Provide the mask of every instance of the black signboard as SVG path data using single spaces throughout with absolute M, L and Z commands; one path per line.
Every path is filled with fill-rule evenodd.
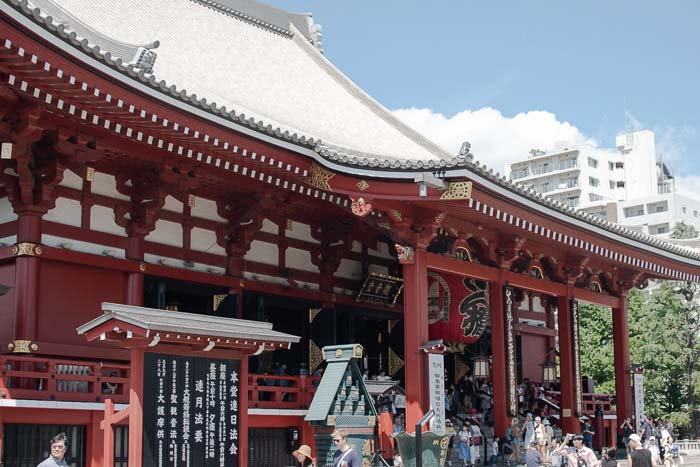
M 144 360 L 143 426 L 143 466 L 166 467 L 219 467 L 238 466 L 239 435 L 238 431 L 239 403 L 239 383 L 240 361 L 146 353 Z
M 356 298 L 357 302 L 384 304 L 393 307 L 403 287 L 403 279 L 401 278 L 370 272 Z

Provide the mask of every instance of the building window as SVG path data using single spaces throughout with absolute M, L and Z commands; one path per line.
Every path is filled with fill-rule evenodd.
M 517 179 L 524 178 L 528 176 L 528 168 L 523 168 L 525 169 L 519 169 L 513 170 L 511 177 L 513 179 Z
M 616 162 L 615 164 L 615 168 L 618 169 L 623 169 L 624 167 L 624 163 L 622 162 Z
M 599 179 L 598 179 L 594 177 L 589 177 L 589 185 L 594 187 L 598 187 L 600 183 Z
M 624 213 L 625 217 L 633 217 L 640 216 L 644 215 L 644 207 L 643 205 L 640 205 L 636 206 L 628 207 L 624 209 Z
M 609 181 L 610 190 L 611 189 L 615 189 L 615 182 L 611 180 L 612 181 Z
M 591 193 L 590 192 L 589 197 L 590 201 L 598 201 L 603 200 L 603 196 Z
M 588 160 L 588 166 L 593 168 L 597 168 L 598 166 L 598 161 L 595 159 L 589 157 Z
M 564 159 L 560 161 L 559 166 L 559 170 L 563 170 L 576 167 L 577 165 L 577 159 L 575 158 L 571 158 L 567 159 Z
M 620 181 L 616 182 L 616 187 L 619 188 L 624 188 L 625 186 L 625 182 L 623 181 Z

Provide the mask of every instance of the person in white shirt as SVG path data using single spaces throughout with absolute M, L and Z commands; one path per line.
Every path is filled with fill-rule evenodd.
M 499 452 L 499 444 L 500 438 L 495 436 L 491 444 L 491 454 L 490 463 L 493 467 L 497 465 L 497 460 Z

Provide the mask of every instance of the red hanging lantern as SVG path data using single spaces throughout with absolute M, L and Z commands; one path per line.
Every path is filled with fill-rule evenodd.
M 489 316 L 489 306 L 488 283 L 468 278 L 450 275 L 444 276 L 429 270 L 428 275 L 428 310 L 429 336 L 430 340 L 441 339 L 447 344 L 452 343 L 461 343 L 468 344 L 477 341 L 488 326 Z

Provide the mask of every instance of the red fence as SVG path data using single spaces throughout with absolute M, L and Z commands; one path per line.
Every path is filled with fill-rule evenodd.
M 116 403 L 129 403 L 130 364 L 119 363 L 56 359 L 27 356 L 0 355 L 0 398 L 76 402 L 102 402 L 109 397 Z M 249 408 L 299 409 L 308 409 L 321 377 L 303 376 L 248 375 Z
M 80 402 L 101 402 L 110 397 L 115 403 L 128 403 L 129 395 L 129 377 L 130 369 L 128 364 L 69 360 L 19 356 L 0 356 L 0 399 L 23 399 Z

